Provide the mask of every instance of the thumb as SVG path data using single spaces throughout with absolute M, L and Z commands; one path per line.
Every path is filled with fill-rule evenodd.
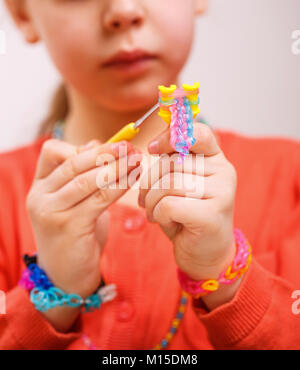
M 96 219 L 95 232 L 96 238 L 98 242 L 101 249 L 102 250 L 107 240 L 108 233 L 109 227 L 110 213 L 107 209 Z

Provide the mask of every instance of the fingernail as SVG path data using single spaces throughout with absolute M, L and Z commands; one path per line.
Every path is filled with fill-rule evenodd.
M 125 153 L 124 154 L 128 152 L 129 151 L 130 143 L 124 140 L 119 142 L 113 143 L 111 145 L 111 149 L 114 153 L 119 155 L 121 153 L 119 153 L 121 148 L 125 148 L 123 150 L 125 149 Z
M 142 161 L 144 157 L 143 153 L 139 150 L 133 149 L 128 155 L 128 157 L 131 157 L 136 159 L 137 160 Z
M 95 147 L 95 146 L 100 144 L 100 142 L 98 140 L 94 139 L 90 141 L 85 145 L 83 146 L 83 150 L 91 149 L 91 148 Z
M 142 195 L 139 195 L 138 200 L 138 202 L 141 207 L 145 207 L 145 205 L 144 201 L 141 196 Z
M 153 141 L 148 145 L 148 149 L 149 153 L 158 153 L 158 141 L 156 140 L 157 141 Z
M 116 151 L 122 143 L 124 144 L 123 140 L 122 142 L 120 142 L 112 143 L 111 146 L 112 151 Z

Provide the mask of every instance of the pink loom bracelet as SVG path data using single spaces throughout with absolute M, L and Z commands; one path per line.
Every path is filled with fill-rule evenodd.
M 184 290 L 191 295 L 196 297 L 209 294 L 218 289 L 219 284 L 231 284 L 240 277 L 242 273 L 246 271 L 251 260 L 251 253 L 252 249 L 249 243 L 240 229 L 234 228 L 234 234 L 237 247 L 236 255 L 232 264 L 224 271 L 220 273 L 218 280 L 213 279 L 199 280 L 199 281 L 191 279 L 188 275 L 177 266 L 177 273 L 180 284 L 183 290 Z M 206 289 L 203 288 L 203 285 L 206 286 Z

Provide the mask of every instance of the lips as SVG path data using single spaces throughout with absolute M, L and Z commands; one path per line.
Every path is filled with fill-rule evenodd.
M 129 66 L 135 63 L 148 60 L 155 59 L 156 57 L 155 55 L 143 50 L 135 50 L 131 51 L 121 51 L 116 54 L 105 62 L 103 63 L 103 67 L 111 67 L 115 66 L 116 67 Z

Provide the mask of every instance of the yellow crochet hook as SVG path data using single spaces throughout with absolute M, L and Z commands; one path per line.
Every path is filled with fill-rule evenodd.
M 135 137 L 138 133 L 140 129 L 141 124 L 158 108 L 159 108 L 159 103 L 157 103 L 143 116 L 135 122 L 130 123 L 125 126 L 107 141 L 107 143 L 113 143 L 118 142 L 123 140 L 127 140 L 129 141 Z

